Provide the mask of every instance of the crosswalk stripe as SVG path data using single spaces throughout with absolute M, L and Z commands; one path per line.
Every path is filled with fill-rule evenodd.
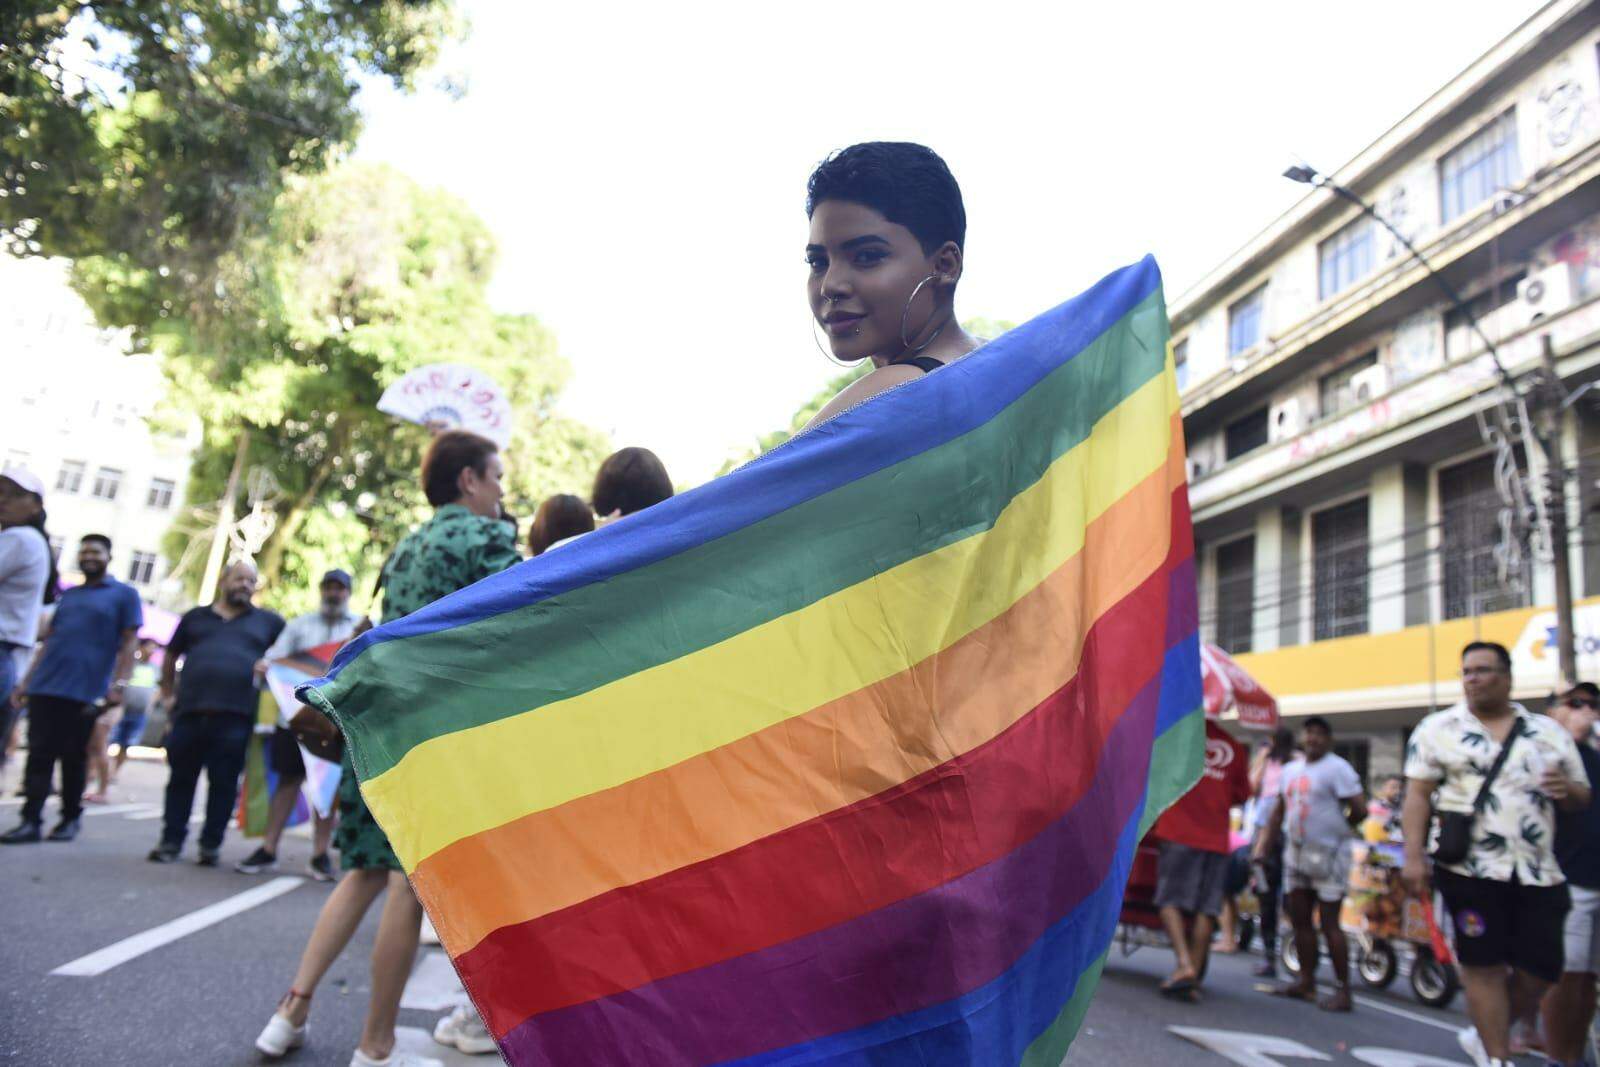
M 96 976 L 139 956 L 265 903 L 294 889 L 304 882 L 303 877 L 281 876 L 261 885 L 122 940 L 49 971 L 50 975 L 88 977 Z
M 448 1012 L 457 1006 L 469 1003 L 469 998 L 448 958 L 442 950 L 422 952 L 422 958 L 408 980 L 402 995 L 401 1008 L 438 1012 Z
M 84 816 L 99 816 L 117 814 L 127 814 L 132 817 L 131 813 L 144 812 L 156 806 L 145 803 L 121 803 L 123 804 L 87 805 L 83 808 Z

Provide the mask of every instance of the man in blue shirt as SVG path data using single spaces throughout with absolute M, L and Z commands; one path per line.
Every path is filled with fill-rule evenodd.
M 61 820 L 49 835 L 50 841 L 71 841 L 78 834 L 87 769 L 88 744 L 95 720 L 107 705 L 120 704 L 132 666 L 138 630 L 144 620 L 138 592 L 108 574 L 112 543 L 104 535 L 90 534 L 81 539 L 78 561 L 85 583 L 62 594 L 29 672 L 17 691 L 25 695 L 29 713 L 29 749 L 24 778 L 25 798 L 20 825 L 0 838 L 2 844 L 21 844 L 41 841 L 41 821 L 56 762 L 61 764 Z

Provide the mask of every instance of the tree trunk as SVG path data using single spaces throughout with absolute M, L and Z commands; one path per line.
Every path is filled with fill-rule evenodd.
M 342 427 L 336 427 L 330 447 L 316 468 L 305 490 L 281 513 L 275 529 L 263 547 L 257 562 L 260 584 L 263 589 L 274 589 L 279 584 L 286 547 L 298 534 L 310 510 L 317 502 L 317 497 L 334 470 L 335 460 L 342 454 L 344 442 Z

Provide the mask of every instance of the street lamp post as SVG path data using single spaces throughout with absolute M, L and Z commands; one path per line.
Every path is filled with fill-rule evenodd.
M 1572 398 L 1566 396 L 1556 367 L 1551 339 L 1547 333 L 1542 339 L 1543 358 L 1531 396 L 1536 432 L 1523 434 L 1539 452 L 1546 468 L 1538 519 L 1551 550 L 1556 599 L 1558 661 L 1564 687 L 1573 685 L 1577 678 L 1573 605 L 1565 495 L 1565 471 L 1560 460 L 1560 416 Z M 1501 383 L 1514 399 L 1523 399 L 1491 340 L 1486 335 L 1466 301 L 1401 231 L 1360 196 L 1303 162 L 1285 169 L 1283 176 L 1298 183 L 1328 190 L 1359 208 L 1362 212 L 1390 233 L 1423 269 L 1447 299 L 1451 308 L 1463 316 L 1491 359 Z

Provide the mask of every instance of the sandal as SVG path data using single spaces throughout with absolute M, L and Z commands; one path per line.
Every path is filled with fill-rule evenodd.
M 1314 989 L 1307 989 L 1294 984 L 1272 988 L 1268 995 L 1312 1003 L 1316 1002 L 1316 993 Z

